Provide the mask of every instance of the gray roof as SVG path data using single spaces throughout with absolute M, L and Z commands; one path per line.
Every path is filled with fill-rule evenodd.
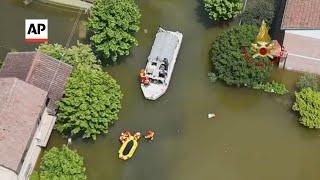
M 176 46 L 177 46 L 179 41 L 178 37 L 174 34 L 167 31 L 161 30 L 159 30 L 157 34 L 149 56 L 148 59 L 153 60 L 155 60 L 157 57 L 161 59 L 167 58 L 169 61 L 170 62 L 172 60 Z
M 0 78 L 0 155 L 0 166 L 8 168 L 16 172 L 20 170 L 24 154 L 28 148 L 35 131 L 38 120 L 45 106 L 47 92 L 43 90 L 16 78 Z

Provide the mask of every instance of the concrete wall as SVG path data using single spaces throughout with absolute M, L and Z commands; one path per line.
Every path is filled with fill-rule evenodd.
M 320 74 L 320 30 L 286 30 L 283 45 L 288 53 L 286 60 L 280 63 L 278 67 L 284 68 L 290 70 L 306 72 Z
M 0 179 L 3 180 L 18 180 L 18 178 L 16 174 L 14 174 L 16 173 L 4 167 L 0 166 Z
M 33 138 L 25 157 L 24 156 L 24 161 L 20 170 L 19 175 L 18 173 L 19 180 L 27 180 L 31 174 L 33 170 L 39 156 L 41 152 L 42 147 L 45 147 L 51 134 L 53 127 L 55 123 L 56 118 L 57 117 L 48 115 L 47 111 L 47 107 L 42 116 L 38 127 Z

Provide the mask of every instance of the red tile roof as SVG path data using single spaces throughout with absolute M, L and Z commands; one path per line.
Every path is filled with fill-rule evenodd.
M 27 83 L 16 78 L 0 78 L 0 133 L 1 137 L 0 142 L 0 165 L 10 169 L 16 172 L 20 170 L 24 154 L 27 150 L 36 128 L 37 123 L 45 106 L 47 94 L 47 92 L 41 89 Z
M 72 66 L 64 63 L 50 56 L 43 54 L 39 52 L 16 52 L 12 53 L 8 53 L 1 71 L 0 72 L 0 77 L 16 77 L 48 92 L 48 97 L 51 99 L 47 107 L 54 113 L 57 107 L 55 103 L 61 99 L 64 93 L 64 89 L 67 79 L 70 75 L 72 70 Z
M 281 29 L 319 29 L 320 31 L 320 0 L 287 0 L 287 1 L 283 18 L 282 23 Z

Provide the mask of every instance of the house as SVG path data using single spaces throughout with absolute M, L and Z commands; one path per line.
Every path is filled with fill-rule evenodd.
M 56 118 L 47 114 L 46 107 L 48 92 L 25 82 L 17 78 L 0 78 L 0 155 L 0 180 L 26 180 L 32 171 L 33 168 L 41 151 L 41 147 L 47 146 L 46 145 L 52 130 Z
M 56 120 L 55 114 L 57 107 L 56 102 L 63 98 L 65 84 L 72 71 L 72 66 L 64 63 L 54 58 L 38 52 L 15 52 L 8 53 L 0 72 L 0 164 L 0 180 L 27 180 L 31 173 L 35 165 L 42 148 L 46 146 Z
M 0 77 L 16 77 L 47 92 L 48 92 L 48 110 L 49 114 L 53 115 L 56 113 L 57 105 L 57 101 L 63 96 L 65 84 L 72 71 L 72 66 L 62 62 L 50 56 L 43 54 L 39 52 L 13 52 L 7 54 L 4 63 L 0 72 Z
M 287 0 L 283 17 L 282 22 L 281 29 L 285 32 L 283 44 L 284 47 L 288 53 L 287 57 L 284 61 L 280 62 L 279 67 L 284 68 L 290 70 L 313 73 L 320 74 L 320 0 Z

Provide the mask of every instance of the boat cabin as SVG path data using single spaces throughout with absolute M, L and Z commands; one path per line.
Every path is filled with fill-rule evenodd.
M 160 59 L 157 55 L 156 59 L 149 59 L 145 70 L 146 75 L 150 80 L 152 83 L 157 84 L 162 84 L 166 83 L 165 80 L 168 74 L 169 63 L 167 58 Z

